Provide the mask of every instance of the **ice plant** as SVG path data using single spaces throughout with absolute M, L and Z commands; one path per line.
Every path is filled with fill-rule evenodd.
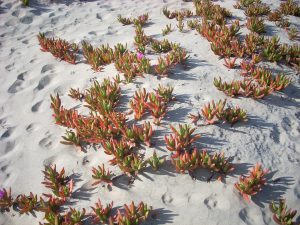
M 133 99 L 130 100 L 129 104 L 131 109 L 133 110 L 134 114 L 134 118 L 137 120 L 141 119 L 141 118 L 145 112 L 146 108 L 146 104 L 148 97 L 148 93 L 145 91 L 147 90 L 143 88 L 136 91 L 134 97 L 133 95 Z
M 42 171 L 44 175 L 44 181 L 41 183 L 45 185 L 45 187 L 51 189 L 52 193 L 56 196 L 61 198 L 64 200 L 69 197 L 71 196 L 73 189 L 73 180 L 72 180 L 67 176 L 65 176 L 65 172 L 64 167 L 59 173 L 56 169 L 56 165 L 52 166 L 46 166 L 44 171 Z
M 103 115 L 107 114 L 112 112 L 116 106 L 119 100 L 121 92 L 120 89 L 119 84 L 114 81 L 112 81 L 109 79 L 104 79 L 104 80 L 100 85 L 98 81 L 94 81 L 93 85 L 88 89 L 86 90 L 85 97 L 85 102 L 87 103 L 86 107 Z
M 160 53 L 166 53 L 172 50 L 172 44 L 174 44 L 170 42 L 166 39 L 162 40 L 164 41 L 152 40 L 151 45 L 151 47 L 155 52 Z
M 241 121 L 245 121 L 247 120 L 247 116 L 246 111 L 238 107 L 233 108 L 229 107 L 223 111 L 221 115 L 221 119 L 227 122 L 233 126 L 236 122 Z
M 40 198 L 38 209 L 38 211 L 44 212 L 46 216 L 48 213 L 58 214 L 61 209 L 61 207 L 65 202 L 66 201 L 62 199 L 57 197 L 50 194 L 42 194 L 46 197 L 45 198 L 41 197 Z
M 139 26 L 137 25 L 144 26 L 146 24 L 149 18 L 149 14 L 147 13 L 142 15 L 141 15 L 134 19 L 132 20 L 134 21 L 132 21 L 135 26 Z
M 81 144 L 80 138 L 78 136 L 78 134 L 77 134 L 71 130 L 66 130 L 66 135 L 61 137 L 65 140 L 60 142 L 63 144 L 68 145 L 74 145 L 81 148 L 82 147 Z
M 287 32 L 288 36 L 290 40 L 294 40 L 299 36 L 299 32 L 298 32 L 297 28 L 294 27 L 287 30 Z
M 109 139 L 111 140 L 103 140 L 101 143 L 101 144 L 104 149 L 104 153 L 108 155 L 113 155 L 114 157 L 110 162 L 111 165 L 117 165 L 118 163 L 123 161 L 125 157 L 132 153 L 132 149 L 133 147 L 129 142 L 124 139 L 119 140 L 113 139 Z
M 230 69 L 231 69 L 235 68 L 236 64 L 235 66 L 235 62 L 237 58 L 229 59 L 231 58 L 224 58 L 224 62 L 225 62 L 224 66 L 225 66 Z
M 187 171 L 189 172 L 189 173 L 194 171 L 195 169 L 199 167 L 199 154 L 196 148 L 194 148 L 194 150 L 190 152 L 188 151 L 186 151 L 175 158 L 172 158 L 172 164 L 174 165 L 177 172 L 184 173 Z
M 95 207 L 91 207 L 93 211 L 92 216 L 91 214 L 92 218 L 93 224 L 100 224 L 98 223 L 104 224 L 108 224 L 111 220 L 112 222 L 112 212 L 113 202 L 110 203 L 105 206 L 104 207 L 99 199 L 98 201 L 95 205 Z
M 171 24 L 167 25 L 166 26 L 166 27 L 162 29 L 162 32 L 163 36 L 164 36 L 168 34 L 173 31 L 172 26 L 171 28 Z
M 186 50 L 177 45 L 174 45 L 171 52 L 167 55 L 167 59 L 171 61 L 173 66 L 177 65 L 175 64 L 180 64 L 185 65 L 187 60 L 188 60 L 189 56 L 186 51 Z
M 283 58 L 282 53 L 280 48 L 279 39 L 279 38 L 275 36 L 270 39 L 266 39 L 264 44 L 264 48 L 262 52 L 263 57 L 272 62 L 277 62 L 281 60 Z
M 13 205 L 13 199 L 11 195 L 11 188 L 8 190 L 7 191 L 4 187 L 4 189 L 0 190 L 0 210 L 3 211 L 9 211 L 11 206 Z
M 145 144 L 150 147 L 151 145 L 151 138 L 153 134 L 153 130 L 151 125 L 150 122 L 143 122 L 145 123 L 141 126 L 140 126 L 133 124 L 130 128 L 129 126 L 122 129 L 122 131 L 124 135 L 133 145 L 141 142 Z
M 155 72 L 161 76 L 168 76 L 169 72 L 173 66 L 173 65 L 168 55 L 164 57 L 159 56 L 158 60 L 158 64 L 154 66 Z
M 259 3 L 255 3 L 253 4 L 252 4 L 247 7 L 246 6 L 245 12 L 244 12 L 247 17 L 256 17 L 260 16 L 267 15 L 270 13 L 270 7 L 269 7 L 265 4 Z
M 136 175 L 141 171 L 141 170 L 145 168 L 146 164 L 146 162 L 138 155 L 133 153 L 124 157 L 122 160 L 118 161 L 118 164 L 117 164 L 122 171 L 126 174 L 131 175 L 129 176 Z
M 175 100 L 175 96 L 174 98 L 173 93 L 174 87 L 168 86 L 170 85 L 164 86 L 160 84 L 159 85 L 157 89 L 158 90 L 155 90 L 158 95 L 163 99 L 163 101 L 167 103 L 173 100 Z
M 133 21 L 129 18 L 123 17 L 120 15 L 118 15 L 117 20 L 124 25 L 129 25 L 133 23 Z
M 120 225 L 135 225 L 139 224 L 144 221 L 148 218 L 150 213 L 152 209 L 152 207 L 147 205 L 142 202 L 141 202 L 136 206 L 132 201 L 130 205 L 125 204 L 124 207 L 124 209 L 118 209 L 117 215 L 115 217 L 115 222 Z
M 297 224 L 296 221 L 293 221 L 293 218 L 296 216 L 297 212 L 296 210 L 288 209 L 287 210 L 286 200 L 284 199 L 280 199 L 277 205 L 273 200 L 269 205 L 269 207 L 271 211 L 273 214 L 273 219 L 277 224 L 282 225 L 295 225 Z
M 220 174 L 220 175 L 217 180 L 221 180 L 223 176 L 233 171 L 234 169 L 234 167 L 227 157 L 226 158 L 223 152 L 219 153 L 217 152 L 212 155 L 212 156 L 208 154 L 206 150 L 203 150 L 200 154 L 200 158 L 199 163 L 200 167 L 205 168 L 209 170 Z
M 172 155 L 172 158 L 176 158 L 178 157 L 186 151 L 188 151 L 191 144 L 200 138 L 200 134 L 194 135 L 193 134 L 196 129 L 197 128 L 191 128 L 188 124 L 183 124 L 185 125 L 179 124 L 179 130 L 175 129 L 172 125 L 170 125 L 171 131 L 172 129 L 173 134 L 168 135 L 170 136 L 165 135 L 165 140 L 167 147 L 168 150 L 176 153 Z
M 247 19 L 246 26 L 250 31 L 260 34 L 265 32 L 265 27 L 263 19 L 256 17 L 250 17 Z
M 92 177 L 95 181 L 92 185 L 94 186 L 99 184 L 103 182 L 105 182 L 109 184 L 112 184 L 112 179 L 111 181 L 112 175 L 110 169 L 106 170 L 103 163 L 102 166 L 98 166 L 97 168 L 93 167 L 92 169 L 92 173 L 93 173 Z
M 55 57 L 65 61 L 69 63 L 74 64 L 76 63 L 76 55 L 78 51 L 78 45 L 74 43 L 70 43 L 65 40 L 61 39 L 47 38 L 46 37 L 44 33 L 39 33 L 38 38 L 41 48 L 42 51 L 49 52 Z
M 184 26 L 184 24 L 182 16 L 178 16 L 177 18 L 178 22 L 177 26 L 180 32 L 183 32 Z
M 83 225 L 84 223 L 83 221 L 86 215 L 86 211 L 83 207 L 82 211 L 71 208 L 63 215 L 63 221 L 62 225 L 66 224 L 71 225 Z
M 27 214 L 32 213 L 37 210 L 38 210 L 39 203 L 37 195 L 34 195 L 31 191 L 29 195 L 30 196 L 22 195 L 24 194 L 17 196 L 17 198 L 15 200 L 15 204 L 16 204 L 21 215 L 22 214 Z
M 159 95 L 152 92 L 152 93 L 149 94 L 148 102 L 146 103 L 146 107 L 149 109 L 151 114 L 154 118 L 154 124 L 159 125 L 162 119 L 165 115 L 167 111 L 167 104 L 162 99 Z
M 159 158 L 157 155 L 156 151 L 154 151 L 152 156 L 147 160 L 147 163 L 151 166 L 154 171 L 157 171 L 160 166 L 165 162 L 165 159 L 163 158 Z
M 299 4 L 298 4 L 292 0 L 287 0 L 286 2 L 282 2 L 280 5 L 280 10 L 283 14 L 287 15 L 291 15 L 299 17 L 300 15 L 300 9 Z
M 263 177 L 270 172 L 266 169 L 263 169 L 261 164 L 256 163 L 255 167 L 254 167 L 250 169 L 250 171 L 249 175 L 245 176 L 244 175 L 240 176 L 239 181 L 240 182 L 235 183 L 235 187 L 240 193 L 247 202 L 250 202 L 251 196 L 255 195 L 262 190 L 262 187 L 266 185 L 266 178 Z
M 144 30 L 143 30 L 141 25 L 139 24 L 137 25 L 136 26 L 135 31 L 134 44 L 137 46 L 145 46 L 150 42 L 151 38 L 148 37 L 144 32 Z
M 207 124 L 213 124 L 218 120 L 217 116 L 218 117 L 222 116 L 220 114 L 222 113 L 226 103 L 226 99 L 224 100 L 219 100 L 219 101 L 216 105 L 213 99 L 211 103 L 209 103 L 202 108 L 201 111 L 202 116 L 206 119 Z
M 199 25 L 199 21 L 196 19 L 191 20 L 187 21 L 187 25 L 191 30 L 195 30 Z
M 69 91 L 68 97 L 69 96 L 74 99 L 79 100 L 81 101 L 84 97 L 84 94 L 79 91 L 79 89 L 75 89 L 71 88 Z

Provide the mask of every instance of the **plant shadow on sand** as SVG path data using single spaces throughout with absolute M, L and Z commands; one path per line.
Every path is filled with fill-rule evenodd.
M 92 192 L 97 188 L 95 187 L 88 187 L 91 186 L 86 183 L 86 184 L 84 184 L 80 187 L 75 190 L 74 191 L 72 195 L 72 199 L 73 201 L 65 205 L 67 205 L 71 206 L 77 202 L 81 201 L 79 200 L 89 201 L 91 197 L 94 193 Z M 81 177 L 81 175 L 77 173 L 75 173 L 71 175 L 70 178 L 71 179 L 74 181 L 75 185 L 80 182 L 83 181 L 80 177 Z
M 288 176 L 275 178 L 274 177 L 277 171 L 273 171 L 266 175 L 267 183 L 267 185 L 262 188 L 262 191 L 252 197 L 251 200 L 260 207 L 265 208 L 264 204 L 268 204 L 272 201 L 277 201 L 282 198 L 282 197 L 286 192 L 287 189 L 289 189 L 289 186 L 293 185 L 295 181 L 293 177 Z
M 262 103 L 266 105 L 270 104 L 276 106 L 284 108 L 289 108 L 293 107 L 298 108 L 300 107 L 300 103 L 296 101 L 300 99 L 300 89 L 294 85 L 292 84 L 291 84 L 283 91 L 285 92 L 281 92 L 273 94 L 272 94 L 266 97 L 265 100 L 259 101 Z

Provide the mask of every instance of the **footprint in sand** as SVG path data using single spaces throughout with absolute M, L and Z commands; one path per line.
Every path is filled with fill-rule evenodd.
M 34 123 L 29 124 L 26 128 L 26 130 L 29 134 L 30 133 L 33 131 L 38 129 L 38 126 Z
M 9 26 L 7 27 L 11 26 L 15 27 L 18 23 L 18 20 L 15 18 L 11 18 L 13 19 L 9 19 L 6 23 L 5 21 L 5 26 Z
M 258 215 L 263 213 L 260 212 L 259 209 L 249 208 L 248 209 L 244 208 L 239 212 L 239 216 L 247 225 L 260 224 L 262 225 L 265 224 L 263 220 L 262 219 L 262 215 Z
M 52 146 L 51 135 L 46 136 L 48 137 L 42 138 L 39 142 L 39 146 L 44 148 L 48 148 Z
M 8 127 L 10 128 L 6 128 L 8 129 L 2 134 L 0 139 L 4 139 L 10 137 L 13 132 L 15 128 L 13 127 Z
M 167 205 L 168 205 L 172 204 L 173 200 L 173 198 L 170 194 L 166 192 L 167 193 L 163 194 L 161 198 L 163 203 Z
M 43 102 L 43 101 L 43 100 L 36 103 L 32 106 L 31 111 L 35 113 L 36 112 L 38 112 L 40 107 Z
M 214 196 L 210 196 L 204 200 L 204 204 L 206 205 L 208 209 L 212 209 L 216 207 L 217 207 L 218 202 L 215 198 Z
M 47 64 L 42 67 L 41 72 L 42 74 L 47 72 L 48 71 L 53 71 L 54 67 L 52 64 Z
M 4 68 L 8 71 L 12 71 L 14 68 L 15 63 L 10 63 L 12 64 L 9 64 Z
M 45 88 L 51 81 L 51 80 L 50 76 L 49 76 L 45 75 L 47 76 L 42 77 L 39 82 L 37 87 L 33 90 L 38 91 L 39 91 Z
M 15 146 L 15 142 L 13 141 L 8 141 L 4 144 L 5 148 L 4 146 L 4 152 L 3 153 L 6 154 L 13 150 Z M 0 154 L 3 155 L 2 153 Z
M 8 88 L 8 93 L 12 93 L 13 94 L 18 92 L 22 90 L 23 90 L 23 89 L 22 85 L 25 80 L 25 78 L 27 74 L 27 72 L 26 72 L 19 74 L 16 81 Z
M 19 21 L 24 24 L 31 24 L 33 21 L 33 15 L 29 14 L 31 15 L 28 15 L 21 17 Z
M 101 22 L 102 20 L 102 18 L 99 12 L 98 14 L 97 12 L 96 17 L 96 18 L 100 20 Z

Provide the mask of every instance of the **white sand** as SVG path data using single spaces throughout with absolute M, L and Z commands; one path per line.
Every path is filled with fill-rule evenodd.
M 133 48 L 134 27 L 121 25 L 116 19 L 118 14 L 125 16 L 136 16 L 148 12 L 152 23 L 144 29 L 146 34 L 162 40 L 161 30 L 167 23 L 176 28 L 176 20 L 168 20 L 162 13 L 162 7 L 167 6 L 171 9 L 192 9 L 193 3 L 176 0 L 157 0 L 147 1 L 135 0 L 85 1 L 66 4 L 46 4 L 34 1 L 25 9 L 18 0 L 4 0 L 0 7 L 0 136 L 0 188 L 12 187 L 13 195 L 27 194 L 31 191 L 39 195 L 46 191 L 40 182 L 44 179 L 41 171 L 45 165 L 56 164 L 58 168 L 65 167 L 67 174 L 76 173 L 75 192 L 72 207 L 79 208 L 93 206 L 99 197 L 105 204 L 113 200 L 116 207 L 126 203 L 143 201 L 157 209 L 157 218 L 150 218 L 146 224 L 211 225 L 235 225 L 244 224 L 253 225 L 274 224 L 268 206 L 269 201 L 284 197 L 291 208 L 300 210 L 300 106 L 299 76 L 293 70 L 285 66 L 268 65 L 276 72 L 285 72 L 294 82 L 282 93 L 277 93 L 259 101 L 245 98 L 235 99 L 228 98 L 228 102 L 243 108 L 248 111 L 249 119 L 248 123 L 240 123 L 232 127 L 228 125 L 218 125 L 199 127 L 197 131 L 203 136 L 199 141 L 199 147 L 214 151 L 224 150 L 226 155 L 234 157 L 234 162 L 238 164 L 235 172 L 236 176 L 228 176 L 225 183 L 214 181 L 209 183 L 205 181 L 210 174 L 203 170 L 197 172 L 195 181 L 188 175 L 177 174 L 171 166 L 165 166 L 156 174 L 147 169 L 130 187 L 120 185 L 109 190 L 103 187 L 91 188 L 91 168 L 111 159 L 101 151 L 88 149 L 87 153 L 76 151 L 74 147 L 60 144 L 61 137 L 64 133 L 64 128 L 55 125 L 50 110 L 50 94 L 59 93 L 66 108 L 81 105 L 68 97 L 70 87 L 84 89 L 90 86 L 93 79 L 101 80 L 107 76 L 114 77 L 117 73 L 113 65 L 106 66 L 104 71 L 96 73 L 84 62 L 73 65 L 57 60 L 49 53 L 41 52 L 36 35 L 41 32 L 78 43 L 82 40 L 88 40 L 92 45 L 126 43 Z M 186 33 L 181 33 L 177 30 L 165 37 L 172 41 L 179 42 L 190 53 L 189 68 L 185 70 L 179 67 L 167 78 L 158 79 L 153 75 L 137 78 L 133 83 L 121 86 L 124 106 L 137 88 L 144 87 L 149 91 L 157 87 L 158 83 L 170 84 L 175 87 L 174 93 L 178 101 L 172 104 L 162 126 L 158 128 L 155 137 L 156 145 L 147 151 L 151 153 L 155 148 L 159 155 L 169 155 L 162 136 L 169 132 L 168 123 L 190 123 L 187 114 L 194 113 L 211 100 L 224 99 L 225 95 L 213 86 L 213 78 L 219 76 L 228 81 L 239 77 L 238 70 L 228 70 L 211 50 L 209 42 L 194 31 L 188 31 L 185 26 Z M 263 191 L 254 197 L 251 204 L 246 203 L 233 187 L 240 174 L 246 174 L 249 167 L 260 162 L 272 171 L 269 184 Z M 0 214 L 1 225 L 32 225 L 42 221 L 42 213 L 35 217 L 11 213 Z M 268 23 L 268 34 L 277 33 L 283 42 L 290 43 L 284 30 L 277 27 L 272 23 Z M 220 3 L 225 6 L 244 23 L 245 18 L 243 11 L 232 8 L 234 1 L 227 0 Z M 291 21 L 299 28 L 300 20 L 292 17 Z M 270 7 L 277 7 L 281 1 L 277 0 Z M 119 169 L 110 167 L 116 174 L 120 174 Z M 280 178 L 279 182 L 272 184 L 272 179 Z

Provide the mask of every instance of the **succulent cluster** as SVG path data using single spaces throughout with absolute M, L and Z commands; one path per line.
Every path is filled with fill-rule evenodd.
M 190 10 L 176 11 L 178 10 L 172 11 L 168 10 L 168 8 L 166 7 L 163 8 L 163 13 L 168 19 L 172 19 L 176 18 L 178 21 L 178 18 L 188 18 L 193 16 L 193 14 Z
M 11 190 L 7 191 L 6 189 L 0 190 L 0 210 L 10 211 L 12 209 L 21 214 L 35 214 L 35 212 L 39 212 L 44 213 L 44 218 L 45 222 L 40 222 L 39 225 L 83 225 L 85 220 L 89 217 L 91 217 L 93 224 L 116 224 L 120 225 L 135 224 L 139 224 L 147 219 L 152 209 L 152 207 L 142 202 L 136 205 L 132 201 L 130 205 L 125 204 L 116 210 L 113 210 L 113 203 L 108 204 L 104 207 L 99 200 L 92 209 L 91 213 L 87 213 L 85 208 L 79 210 L 72 208 L 66 209 L 68 202 L 72 197 L 73 181 L 67 175 L 66 177 L 64 167 L 59 173 L 56 169 L 56 165 L 52 166 L 46 166 L 44 173 L 44 182 L 42 182 L 46 188 L 51 190 L 52 194 L 46 193 L 39 197 L 31 192 L 29 195 L 21 194 L 14 198 L 12 197 Z M 101 176 L 101 181 L 109 182 L 110 172 L 105 170 L 103 165 L 99 170 L 94 168 L 95 179 L 99 181 Z
M 261 164 L 256 164 L 255 167 L 251 168 L 249 174 L 246 176 L 243 175 L 239 177 L 239 182 L 235 183 L 235 187 L 240 193 L 247 202 L 250 202 L 251 196 L 255 195 L 262 190 L 262 187 L 265 186 L 267 181 L 264 177 L 267 173 L 268 175 L 268 171 L 267 169 L 263 169 Z
M 292 210 L 292 209 L 287 210 L 286 200 L 284 199 L 280 199 L 277 205 L 273 200 L 270 204 L 269 207 L 271 211 L 273 214 L 273 218 L 276 223 L 280 225 L 294 225 L 298 224 L 292 219 L 296 216 L 297 212 L 296 210 Z
M 219 100 L 216 104 L 213 99 L 212 102 L 207 104 L 201 109 L 201 113 L 202 115 L 205 119 L 207 124 L 213 124 L 221 120 L 222 121 L 230 123 L 232 127 L 236 122 L 241 121 L 246 121 L 247 119 L 246 111 L 238 107 L 234 107 L 234 108 L 229 107 L 225 108 L 226 103 L 226 99 L 224 100 Z M 200 116 L 190 114 L 190 117 L 195 124 L 200 118 Z
M 84 58 L 88 61 L 86 62 L 91 65 L 92 69 L 96 71 L 100 71 L 101 70 L 103 65 L 109 64 L 115 61 L 121 57 L 126 53 L 127 53 L 127 45 L 120 44 L 120 43 L 113 47 L 115 48 L 113 49 L 108 45 L 102 45 L 98 48 L 94 48 L 91 44 L 86 41 L 83 41 L 82 44 L 83 54 Z
M 194 171 L 195 169 L 200 168 L 206 169 L 213 172 L 219 173 L 220 175 L 217 180 L 221 180 L 222 176 L 226 175 L 234 170 L 234 167 L 224 155 L 223 153 L 215 153 L 212 155 L 208 154 L 206 150 L 198 151 L 195 147 L 193 150 L 184 152 L 184 153 L 175 158 L 172 158 L 172 163 L 175 167 L 176 171 L 181 172 L 179 173 L 184 173 L 187 171 L 190 173 Z
M 173 31 L 171 24 L 167 25 L 166 26 L 166 27 L 162 29 L 162 33 L 164 37 L 166 35 Z
M 201 0 L 195 0 L 193 2 L 196 9 L 196 15 L 199 16 L 203 17 L 206 20 L 212 20 L 217 21 L 218 24 L 220 24 L 224 23 L 225 19 L 232 16 L 231 12 L 224 8 L 219 5 L 215 4 L 211 1 Z
M 285 15 L 291 15 L 295 16 L 300 17 L 300 9 L 299 4 L 296 4 L 298 3 L 292 0 L 287 0 L 286 2 L 282 2 L 280 5 L 280 11 Z
M 40 46 L 42 51 L 49 52 L 55 57 L 59 59 L 63 60 L 69 63 L 74 64 L 76 63 L 76 55 L 78 51 L 78 45 L 74 43 L 70 43 L 65 40 L 62 39 L 48 38 L 45 35 L 45 33 L 39 33 L 38 38 Z
M 217 89 L 223 92 L 227 95 L 231 97 L 242 96 L 247 97 L 251 97 L 255 99 L 260 99 L 272 93 L 274 91 L 269 87 L 265 86 L 261 86 L 256 83 L 255 83 L 250 80 L 245 79 L 241 81 L 235 80 L 232 81 L 228 83 L 229 82 L 222 82 L 221 78 L 218 79 L 214 78 L 214 84 Z
M 136 18 L 129 18 L 123 17 L 120 15 L 118 15 L 117 20 L 124 25 L 128 25 L 133 24 L 136 26 L 141 25 L 139 26 L 143 26 L 148 22 L 149 18 L 149 14 L 148 13 L 140 15 Z
M 214 78 L 214 84 L 217 89 L 223 91 L 227 95 L 231 97 L 239 96 L 240 95 L 246 97 L 252 97 L 256 99 L 262 98 L 270 94 L 274 91 L 280 91 L 286 88 L 291 82 L 291 81 L 287 76 L 283 74 L 279 74 L 275 76 L 268 70 L 262 67 L 255 67 L 253 62 L 257 61 L 256 56 L 253 56 L 253 61 L 251 62 L 242 61 L 241 66 L 242 70 L 240 75 L 244 76 L 244 80 L 240 81 L 235 80 L 229 83 L 225 82 L 222 82 L 221 78 L 218 79 Z
M 165 135 L 165 140 L 167 147 L 168 150 L 175 153 L 175 154 L 172 155 L 172 158 L 176 158 L 178 157 L 185 152 L 191 150 L 189 149 L 191 145 L 191 144 L 200 138 L 200 134 L 194 135 L 193 134 L 196 129 L 197 128 L 191 128 L 188 124 L 183 124 L 185 125 L 179 124 L 179 128 L 178 130 L 170 124 L 171 131 L 172 129 L 173 134 L 168 135 Z
M 143 74 L 151 73 L 150 72 L 151 67 L 150 62 L 150 60 L 145 57 L 142 53 L 138 53 L 138 54 L 127 52 L 116 60 L 115 63 L 115 68 L 124 75 L 126 82 L 129 83 L 133 81 L 137 76 L 143 76 Z
M 258 17 L 249 17 L 247 20 L 246 26 L 250 31 L 260 34 L 265 32 L 265 25 L 263 19 Z
M 130 102 L 130 106 L 134 113 L 134 116 L 136 120 L 140 120 L 147 110 L 149 111 L 152 116 L 153 116 L 154 120 L 153 122 L 158 125 L 160 124 L 161 120 L 165 115 L 167 111 L 167 104 L 174 99 L 173 95 L 172 97 L 173 87 L 159 85 L 158 89 L 154 92 L 147 93 L 145 89 L 140 90 L 136 91 L 134 96 L 132 100 Z

